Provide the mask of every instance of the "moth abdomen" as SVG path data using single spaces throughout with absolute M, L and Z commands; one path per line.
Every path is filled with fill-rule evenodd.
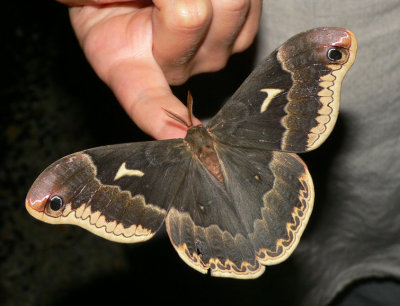
M 217 154 L 215 150 L 215 142 L 212 137 L 208 132 L 207 129 L 201 126 L 196 126 L 189 128 L 185 140 L 193 156 L 197 158 L 207 171 L 217 179 L 220 183 L 224 185 L 224 177 L 221 171 L 221 166 L 220 161 Z

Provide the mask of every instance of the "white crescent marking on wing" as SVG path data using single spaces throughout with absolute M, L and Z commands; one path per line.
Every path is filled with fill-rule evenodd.
M 115 181 L 125 176 L 136 176 L 141 177 L 145 174 L 142 171 L 134 169 L 127 169 L 126 166 L 126 162 L 124 162 L 120 167 L 114 179 L 114 181 Z
M 266 88 L 268 89 L 261 89 L 261 92 L 263 92 L 267 93 L 267 97 L 266 98 L 263 102 L 261 106 L 260 112 L 262 113 L 265 112 L 272 99 L 282 92 L 283 92 L 283 89 L 273 89 Z

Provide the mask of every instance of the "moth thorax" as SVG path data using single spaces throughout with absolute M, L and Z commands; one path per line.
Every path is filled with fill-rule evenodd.
M 190 147 L 191 151 L 197 155 L 201 155 L 200 154 L 204 147 L 214 148 L 213 147 L 213 139 L 205 128 L 201 126 L 193 126 L 188 129 L 187 134 L 185 138 L 185 140 Z

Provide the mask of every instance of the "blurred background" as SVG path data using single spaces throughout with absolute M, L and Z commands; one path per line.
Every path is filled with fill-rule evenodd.
M 72 226 L 53 226 L 36 221 L 25 211 L 24 200 L 30 186 L 44 168 L 60 157 L 88 148 L 103 145 L 136 141 L 149 140 L 130 120 L 107 87 L 97 77 L 85 59 L 71 28 L 66 7 L 53 1 L 8 2 L 1 12 L 1 41 L 0 140 L 0 305 L 69 305 L 75 303 L 93 305 L 103 305 L 107 303 L 146 304 L 202 305 L 206 304 L 269 305 L 292 305 L 317 303 L 309 295 L 313 286 L 306 280 L 312 278 L 312 265 L 302 267 L 302 259 L 319 255 L 305 249 L 317 225 L 312 221 L 304 236 L 306 243 L 299 253 L 280 265 L 269 267 L 259 279 L 246 281 L 212 278 L 194 271 L 179 258 L 163 229 L 149 242 L 132 245 L 123 245 L 104 240 L 80 228 Z M 189 88 L 194 98 L 194 113 L 202 119 L 212 116 L 241 83 L 252 69 L 256 43 L 252 48 L 242 54 L 233 56 L 226 69 L 217 73 L 194 77 L 187 84 L 173 89 L 177 96 L 184 102 Z M 328 288 L 323 300 L 334 305 L 380 305 L 385 297 L 388 304 L 400 304 L 399 284 L 382 274 L 380 279 L 363 279 L 345 288 Z M 341 118 L 333 134 L 322 148 L 303 157 L 309 166 L 315 182 L 319 200 L 323 199 L 326 186 L 326 168 L 341 144 L 341 139 L 346 131 L 346 120 Z M 312 218 L 317 218 L 318 210 Z

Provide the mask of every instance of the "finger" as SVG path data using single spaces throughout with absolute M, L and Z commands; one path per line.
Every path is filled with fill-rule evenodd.
M 249 0 L 212 0 L 213 10 L 213 18 L 207 36 L 203 42 L 195 59 L 196 65 L 193 70 L 193 73 L 197 73 L 215 71 L 223 68 L 231 54 L 232 47 L 237 36 L 245 21 L 250 5 Z
M 250 46 L 257 34 L 262 11 L 262 0 L 250 0 L 250 6 L 245 22 L 240 30 L 236 39 L 233 46 L 232 52 L 237 53 L 241 52 L 245 50 Z
M 153 1 L 156 7 L 153 11 L 152 22 L 153 20 L 153 53 L 155 58 L 163 70 L 169 83 L 173 85 L 177 85 L 183 83 L 190 75 L 190 62 L 196 52 L 206 33 L 212 17 L 212 9 L 210 0 L 185 0 L 163 1 Z

